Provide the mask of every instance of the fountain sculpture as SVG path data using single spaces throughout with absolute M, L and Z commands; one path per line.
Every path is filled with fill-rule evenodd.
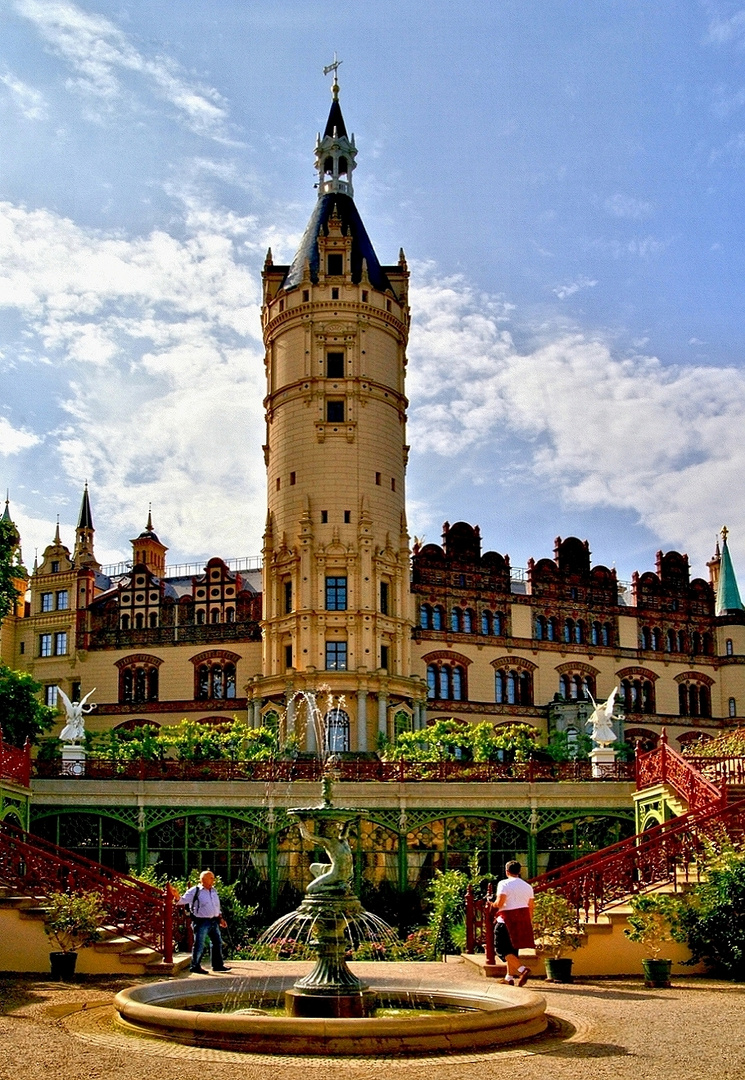
M 306 939 L 317 955 L 311 971 L 292 982 L 292 976 L 262 974 L 266 964 L 250 963 L 244 976 L 188 979 L 144 985 L 120 992 L 114 999 L 119 1023 L 131 1030 L 184 1043 L 250 1052 L 293 1054 L 355 1055 L 421 1053 L 488 1047 L 533 1037 L 546 1030 L 545 1000 L 537 994 L 485 980 L 447 990 L 434 978 L 421 978 L 419 964 L 413 977 L 397 975 L 395 981 L 376 974 L 365 983 L 349 969 L 345 953 L 363 937 L 392 938 L 393 930 L 364 909 L 352 890 L 353 858 L 348 836 L 362 811 L 333 805 L 334 754 L 313 695 L 303 692 L 324 764 L 321 805 L 288 809 L 305 840 L 325 850 L 329 861 L 310 864 L 311 879 L 299 908 L 277 920 L 260 939 L 268 943 L 293 933 Z M 273 1015 L 270 1010 L 283 1000 L 285 1015 Z M 392 1008 L 393 1015 L 379 1015 L 381 1004 Z M 227 1000 L 233 1011 L 223 1011 Z

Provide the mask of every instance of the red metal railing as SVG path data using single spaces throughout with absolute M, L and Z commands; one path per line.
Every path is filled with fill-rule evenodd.
M 731 787 L 745 787 L 745 758 L 732 756 L 715 758 L 698 756 L 686 758 L 690 765 L 701 773 L 706 779 L 719 786 L 723 783 Z
M 183 934 L 182 921 L 183 909 L 178 907 L 175 921 L 170 886 L 160 889 L 106 867 L 70 851 L 5 824 L 0 829 L 0 882 L 29 897 L 41 898 L 55 891 L 83 894 L 95 892 L 100 895 L 107 914 L 107 925 L 115 927 L 122 936 L 135 938 L 159 951 L 168 964 L 173 960 L 175 932 L 180 940 Z
M 27 738 L 23 748 L 16 747 L 3 741 L 2 732 L 0 729 L 0 779 L 6 779 L 11 780 L 25 787 L 30 787 L 31 764 L 30 743 Z
M 724 834 L 740 842 L 745 834 L 745 799 L 698 815 L 689 813 L 619 842 L 533 879 L 532 884 L 537 893 L 551 888 L 566 897 L 579 913 L 596 917 L 604 908 L 632 894 L 646 891 L 657 885 L 688 880 L 691 866 L 704 849 L 708 841 L 720 840 Z M 489 944 L 484 901 L 472 899 L 470 915 L 468 902 L 466 906 L 467 941 L 472 948 Z
M 657 749 L 636 756 L 636 781 L 637 791 L 661 783 L 666 783 L 685 799 L 691 812 L 706 811 L 727 802 L 726 783 L 714 783 L 695 767 L 691 760 L 684 757 L 669 746 L 664 729 Z
M 337 771 L 341 782 L 504 782 L 610 781 L 631 782 L 635 777 L 634 762 L 615 762 L 603 767 L 600 775 L 594 775 L 591 762 L 554 762 L 532 761 L 508 764 L 493 762 L 478 763 L 453 761 L 429 762 L 352 760 L 340 761 Z M 75 779 L 115 779 L 195 781 L 241 780 L 263 782 L 319 781 L 323 774 L 323 764 L 316 759 L 262 761 L 215 761 L 191 762 L 174 760 L 113 762 L 89 757 L 86 762 L 85 777 Z M 39 761 L 34 761 L 34 775 L 38 778 L 55 778 L 61 775 L 60 761 Z

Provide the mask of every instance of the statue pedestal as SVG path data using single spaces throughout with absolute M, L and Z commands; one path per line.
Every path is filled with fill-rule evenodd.
M 62 768 L 61 772 L 62 776 L 77 777 L 85 776 L 86 752 L 82 746 L 74 745 L 64 745 L 61 752 L 62 760 Z
M 591 764 L 592 777 L 601 779 L 612 772 L 612 768 L 616 760 L 617 752 L 609 747 L 597 746 L 589 753 Z

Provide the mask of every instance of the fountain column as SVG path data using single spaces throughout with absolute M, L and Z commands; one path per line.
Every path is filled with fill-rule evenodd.
M 357 692 L 357 748 L 359 752 L 366 752 L 368 748 L 367 741 L 367 690 L 360 688 Z
M 387 695 L 382 692 L 378 692 L 378 731 L 382 736 L 387 737 Z
M 286 728 L 286 737 L 289 738 L 295 734 L 295 724 L 296 704 L 292 691 L 288 691 L 285 696 Z

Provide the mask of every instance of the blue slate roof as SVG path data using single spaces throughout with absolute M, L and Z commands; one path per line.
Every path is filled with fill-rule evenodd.
M 318 200 L 305 231 L 298 250 L 282 284 L 285 290 L 296 288 L 302 280 L 305 261 L 309 262 L 311 279 L 314 283 L 318 282 L 320 263 L 318 239 L 321 234 L 328 235 L 328 221 L 335 209 L 341 221 L 343 235 L 352 237 L 351 263 L 352 281 L 357 284 L 361 281 L 363 259 L 367 264 L 367 270 L 371 286 L 380 292 L 393 291 L 389 281 L 379 262 L 358 211 L 351 197 L 345 194 L 335 192 L 321 196 Z

